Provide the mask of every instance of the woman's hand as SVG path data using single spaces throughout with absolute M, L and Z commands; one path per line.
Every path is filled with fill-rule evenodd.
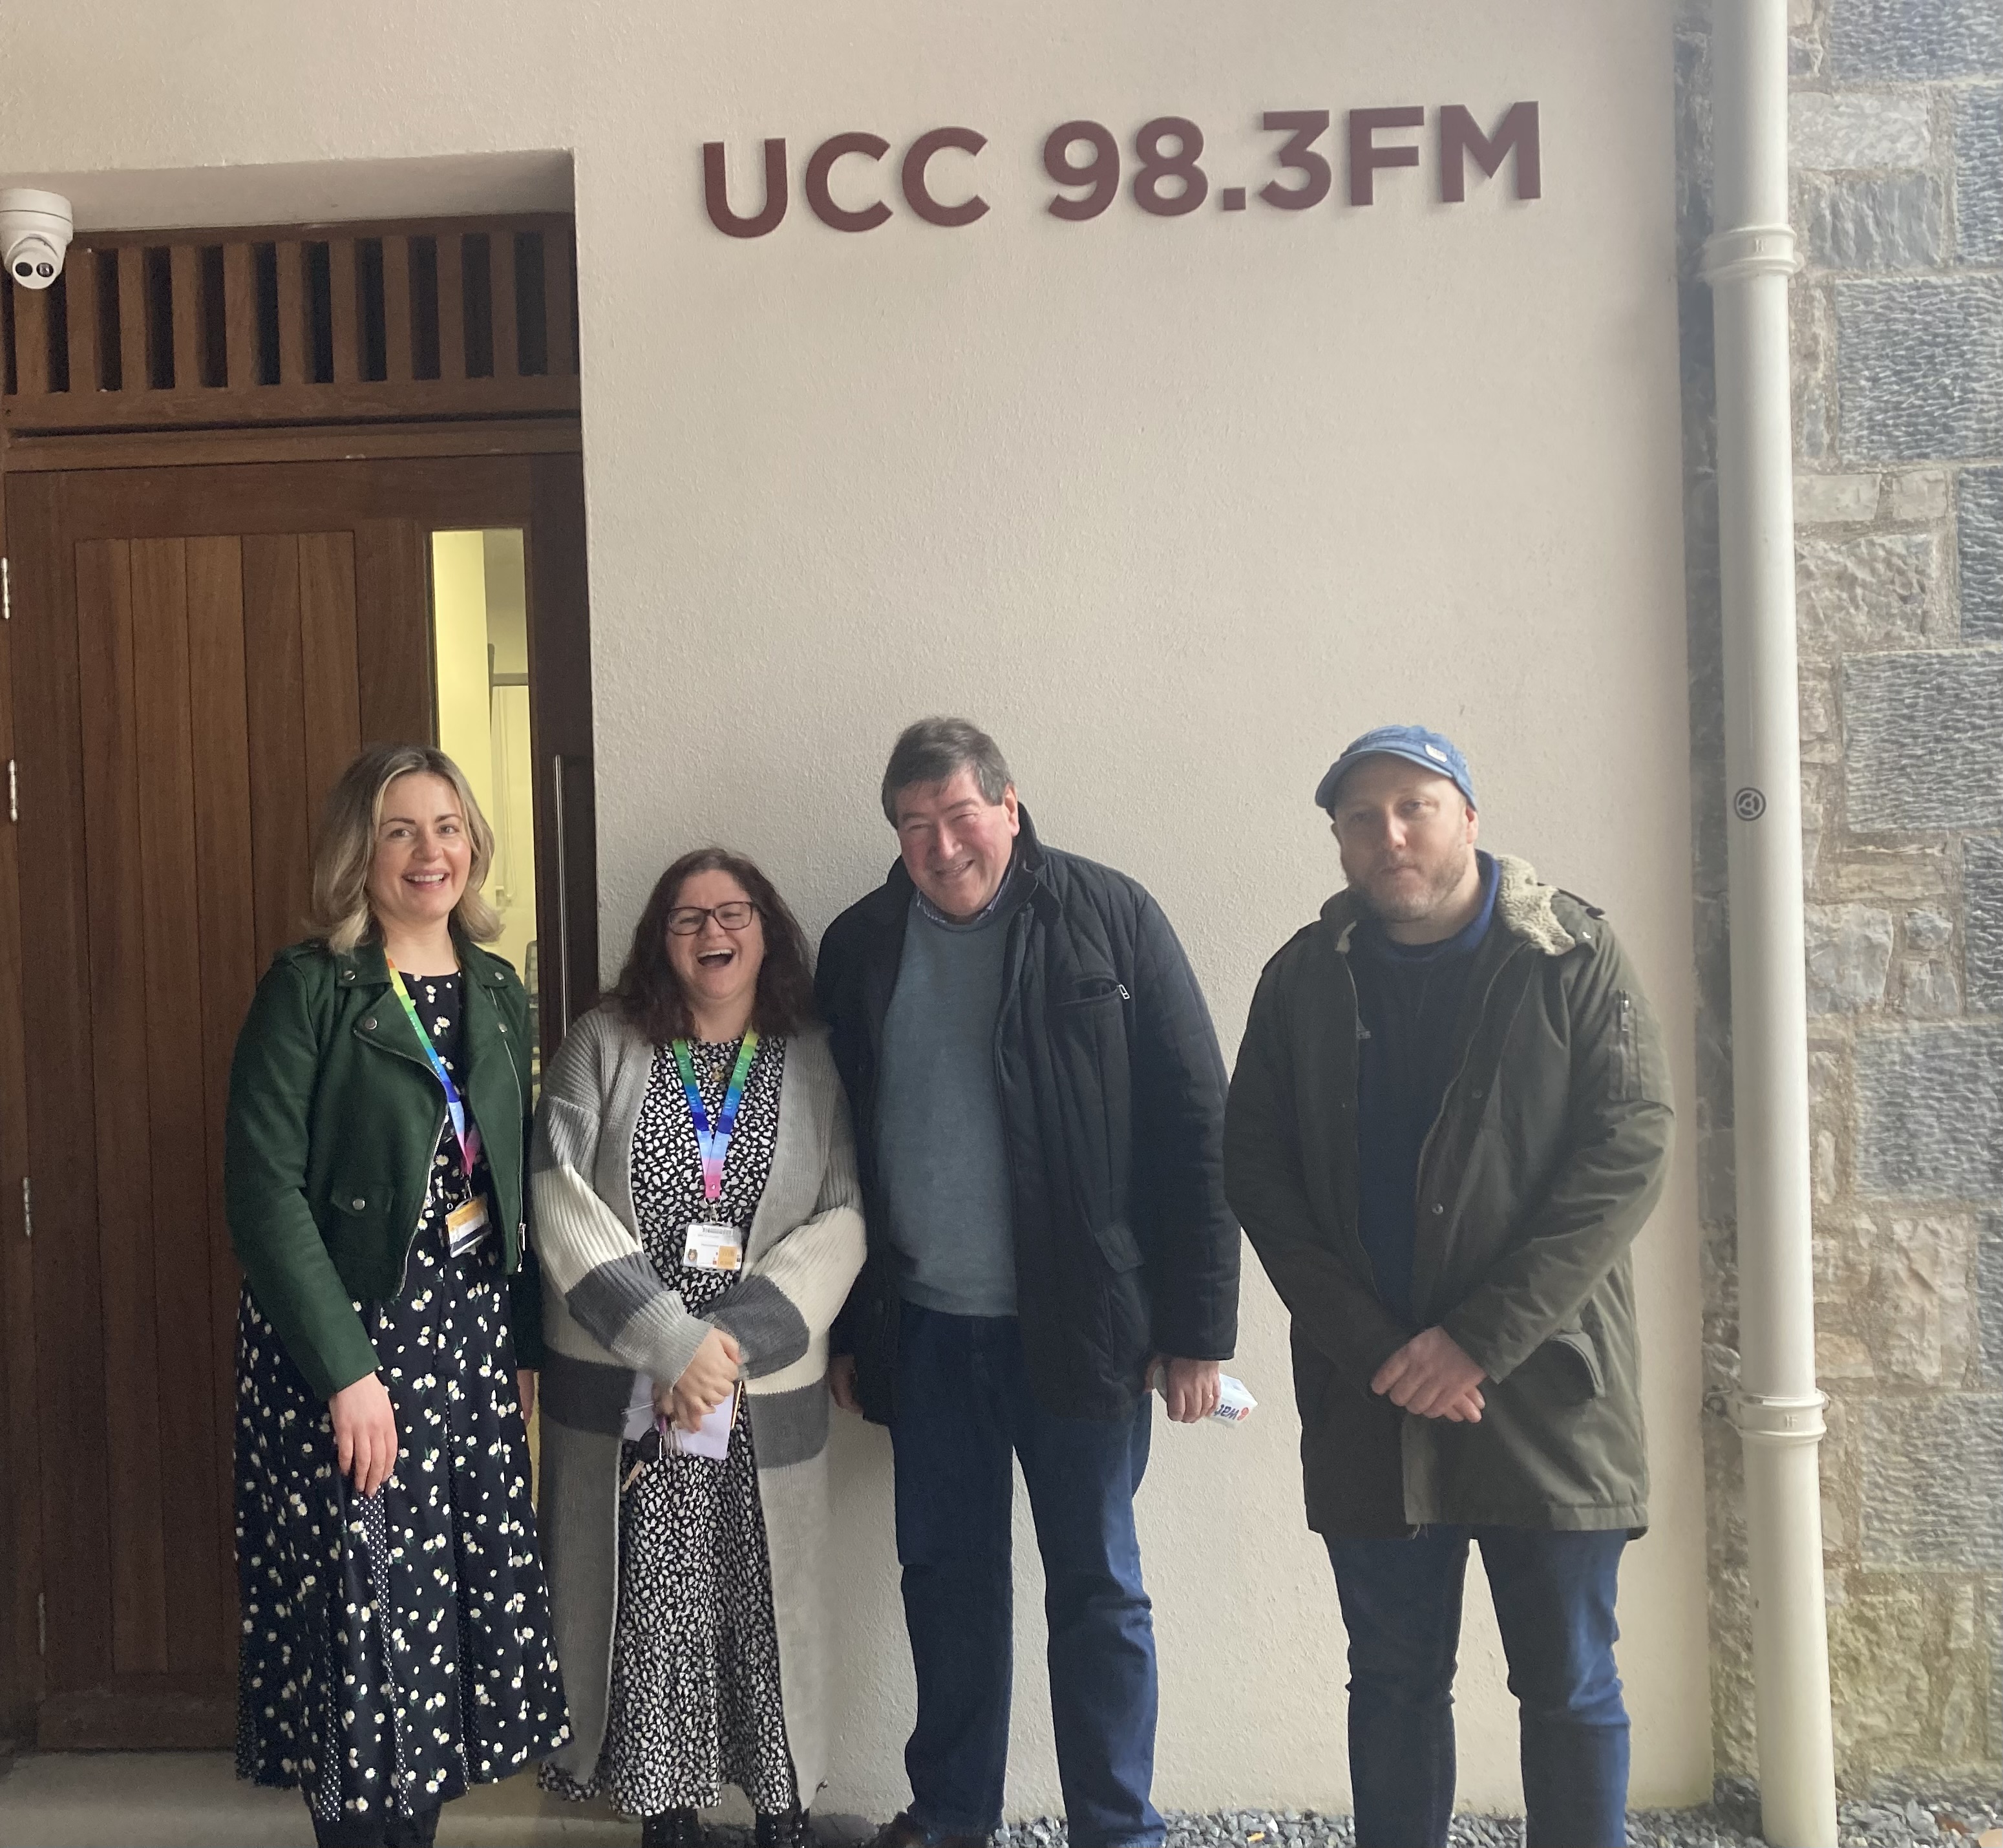
M 537 1388 L 537 1374 L 533 1369 L 517 1368 L 516 1372 L 519 1400 L 525 1426 L 533 1420 L 536 1402 Z
M 684 1431 L 697 1430 L 703 1417 L 725 1403 L 733 1390 L 743 1356 L 736 1340 L 723 1329 L 711 1328 L 686 1369 L 670 1389 L 673 1421 Z
M 357 1492 L 365 1497 L 373 1495 L 394 1471 L 398 1454 L 398 1439 L 390 1399 L 379 1375 L 372 1372 L 335 1392 L 328 1401 L 339 1472 L 351 1476 Z

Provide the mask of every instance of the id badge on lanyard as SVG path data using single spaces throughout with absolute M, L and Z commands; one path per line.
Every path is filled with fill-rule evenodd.
M 386 955 L 386 963 L 400 1003 L 446 1098 L 449 1127 L 460 1155 L 462 1169 L 469 1187 L 475 1186 L 475 1171 L 481 1147 L 477 1127 L 470 1123 L 463 1099 L 423 1024 L 401 972 Z M 476 1192 L 472 1198 L 447 1212 L 446 1222 L 449 1255 L 457 1258 L 475 1250 L 483 1243 L 490 1229 L 490 1216 L 484 1195 Z
M 687 1227 L 683 1259 L 683 1266 L 690 1269 L 735 1271 L 740 1269 L 743 1255 L 741 1235 L 734 1225 L 696 1222 Z
M 490 1219 L 486 1200 L 483 1194 L 478 1194 L 446 1213 L 449 1256 L 457 1258 L 477 1249 L 484 1242 L 489 1230 Z

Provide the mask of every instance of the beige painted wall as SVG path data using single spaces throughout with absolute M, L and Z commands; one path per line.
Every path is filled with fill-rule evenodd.
M 1347 736 L 1386 718 L 1419 718 L 1456 733 L 1474 760 L 1487 836 L 1610 909 L 1669 1022 L 1682 1095 L 1690 1096 L 1690 945 L 1666 0 L 1585 9 L 1557 0 L 1242 0 L 1240 4 L 780 0 L 756 10 L 519 0 L 323 9 L 23 0 L 0 23 L 0 172 L 99 170 L 94 197 L 117 198 L 117 170 L 571 148 L 579 227 L 606 939 L 611 959 L 658 868 L 690 842 L 719 836 L 761 858 L 815 929 L 879 875 L 893 850 L 872 792 L 897 725 L 926 710 L 965 709 L 998 732 L 1046 835 L 1140 875 L 1182 928 L 1231 1053 L 1259 966 L 1339 879 L 1309 791 Z M 1250 1266 L 1239 1370 L 1266 1404 L 1246 1431 L 1161 1429 L 1141 1507 L 1165 1679 L 1158 1795 L 1165 1805 L 1343 1805 L 1342 1638 L 1325 1559 L 1302 1526 L 1281 1313 Z M 1048 218 L 1036 149 L 1057 121 L 1190 114 L 1207 129 L 1214 184 L 1264 177 L 1262 110 L 1465 101 L 1487 116 L 1521 96 L 1543 105 L 1545 199 L 1430 204 L 1431 173 L 1386 175 L 1378 207 L 1148 219 L 1127 201 L 1085 225 Z M 1630 1556 L 1623 1611 L 1639 1801 L 1695 1800 L 1708 1787 L 1694 1197 L 1687 1144 L 1641 1253 L 1657 1525 Z M 890 1810 L 909 1709 L 882 1434 L 845 1424 L 836 1447 L 844 1710 L 830 1808 Z M 990 215 L 955 232 L 912 220 L 844 237 L 808 220 L 796 197 L 805 150 L 835 130 L 872 127 L 893 141 L 957 121 L 991 137 L 977 166 Z M 727 241 L 701 218 L 697 144 L 785 134 L 792 144 L 795 208 L 769 239 Z M 1514 1734 L 1491 1626 L 1473 1594 L 1461 1700 L 1464 1797 L 1479 1806 L 1516 1801 Z M 1033 1550 L 1023 1548 L 1014 1811 L 1055 1804 Z

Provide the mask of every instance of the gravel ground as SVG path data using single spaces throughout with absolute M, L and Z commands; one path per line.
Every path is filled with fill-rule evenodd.
M 1838 1848 L 1908 1848 L 1910 1844 L 1951 1843 L 1972 1848 L 1991 1829 L 2003 1829 L 2003 1791 L 1963 1792 L 1949 1796 L 1844 1802 L 1840 1807 Z M 1207 1815 L 1168 1814 L 1168 1848 L 1351 1848 L 1355 1836 L 1349 1817 L 1281 1812 L 1237 1811 Z M 1694 1810 L 1635 1811 L 1630 1818 L 1630 1848 L 1760 1848 L 1757 1800 L 1743 1793 L 1725 1790 L 1711 1804 Z M 1521 1819 L 1463 1814 L 1455 1819 L 1450 1838 L 1454 1848 L 1516 1848 L 1523 1839 Z M 997 1837 L 998 1848 L 1064 1848 L 1066 1834 L 1061 1821 L 1043 1818 L 1004 1829 Z

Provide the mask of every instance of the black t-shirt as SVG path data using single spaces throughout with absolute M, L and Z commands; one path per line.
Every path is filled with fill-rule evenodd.
M 1412 1301 L 1417 1183 L 1421 1154 L 1452 1078 L 1458 1029 L 1476 956 L 1492 921 L 1498 875 L 1492 857 L 1478 854 L 1484 894 L 1480 911 L 1459 933 L 1436 943 L 1414 945 L 1393 941 L 1374 919 L 1365 919 L 1352 936 L 1350 957 L 1362 1025 L 1357 1120 L 1359 1235 L 1371 1263 L 1376 1294 L 1385 1306 L 1408 1324 L 1416 1326 Z

